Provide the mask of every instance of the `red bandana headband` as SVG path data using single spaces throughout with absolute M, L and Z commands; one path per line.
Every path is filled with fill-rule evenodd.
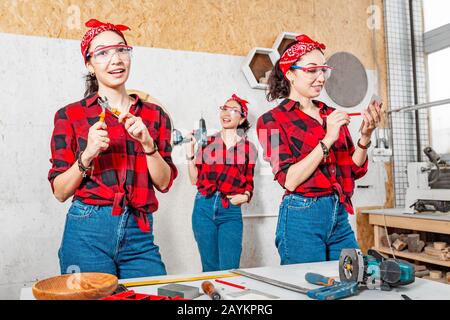
M 282 71 L 285 76 L 287 72 L 295 62 L 299 60 L 305 54 L 318 48 L 325 50 L 326 48 L 325 44 L 315 41 L 310 38 L 306 35 L 303 34 L 296 37 L 297 42 L 284 52 L 280 60 L 279 64 Z
M 123 34 L 122 31 L 130 30 L 129 26 L 121 25 L 116 25 L 109 23 L 104 23 L 99 21 L 95 19 L 91 19 L 85 23 L 85 26 L 90 28 L 85 34 L 82 39 L 81 44 L 81 50 L 85 63 L 87 62 L 86 55 L 90 44 L 94 37 L 101 33 L 105 31 L 113 31 L 119 34 L 124 39 L 126 44 L 127 43 Z
M 248 114 L 248 105 L 247 107 L 248 101 L 245 100 L 240 98 L 235 94 L 233 94 L 231 98 L 228 100 L 233 100 L 237 102 L 241 105 L 242 111 L 244 113 L 244 117 L 246 118 Z

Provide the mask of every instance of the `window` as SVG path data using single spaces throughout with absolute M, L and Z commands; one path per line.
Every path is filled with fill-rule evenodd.
M 450 23 L 450 0 L 423 0 L 424 16 L 424 31 L 427 32 L 429 31 Z
M 434 101 L 446 99 L 450 99 L 450 91 L 448 82 L 448 78 L 450 75 L 450 48 L 448 48 L 428 55 L 429 100 Z M 432 146 L 439 154 L 450 154 L 450 104 L 441 106 L 435 107 L 429 109 L 430 114 L 431 140 Z
M 450 91 L 447 78 L 450 76 L 450 47 L 442 50 L 434 52 L 428 55 L 428 87 L 429 101 L 432 102 L 450 98 Z M 450 154 L 450 104 L 429 108 L 430 123 L 431 146 L 440 154 Z M 424 31 L 428 32 L 445 25 L 450 24 L 450 0 L 423 0 L 424 20 Z M 442 49 L 447 45 L 443 42 Z

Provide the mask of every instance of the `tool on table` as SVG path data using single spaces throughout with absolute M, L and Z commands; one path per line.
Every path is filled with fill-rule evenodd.
M 407 168 L 408 178 L 408 187 L 406 191 L 405 202 L 405 210 L 407 213 L 426 212 L 435 212 L 437 211 L 445 213 L 450 212 L 450 159 L 445 159 L 434 151 L 431 147 L 427 147 L 423 151 L 428 158 L 428 162 L 415 162 L 409 163 Z
M 312 284 L 326 286 L 331 286 L 335 284 L 335 279 L 321 275 L 316 273 L 312 273 L 308 272 L 305 276 L 306 281 L 307 281 Z
M 353 295 L 354 295 L 357 289 L 357 284 L 337 284 L 334 286 L 315 289 L 311 289 L 302 287 L 292 284 L 284 282 L 254 274 L 239 269 L 235 269 L 230 271 L 249 278 L 273 285 L 281 288 L 304 294 L 311 298 L 321 300 L 332 300 L 339 299 Z
M 353 283 L 349 282 L 345 283 L 346 282 L 337 282 L 330 286 L 325 286 L 322 288 L 311 290 L 307 292 L 307 296 L 313 299 L 320 300 L 334 300 L 341 299 L 356 295 L 358 292 L 358 283 L 354 282 Z
M 129 291 L 127 287 L 122 284 L 118 284 L 117 288 L 116 289 L 113 294 L 116 294 L 124 292 Z
M 358 293 L 358 284 L 349 282 L 345 283 L 340 283 L 335 281 L 335 279 L 328 277 L 315 273 L 307 273 L 305 276 L 306 281 L 313 284 L 325 286 L 323 288 L 309 291 L 307 294 L 309 297 L 318 300 L 333 300 L 340 299 L 355 295 Z
M 219 292 L 218 293 L 214 286 L 210 281 L 204 281 L 201 286 L 204 293 L 208 295 L 212 300 L 222 300 L 222 298 Z
M 388 291 L 393 287 L 410 284 L 415 281 L 414 270 L 414 265 L 408 262 L 398 259 L 386 258 L 375 250 L 370 249 L 365 257 L 359 249 L 342 249 L 339 262 L 339 273 L 341 282 L 357 283 L 366 286 L 370 289 L 375 289 L 375 283 L 379 282 L 381 290 Z
M 221 284 L 227 285 L 232 287 L 245 290 L 246 288 L 247 287 L 243 286 L 232 283 L 218 279 L 215 279 L 215 282 L 217 282 Z
M 189 277 L 182 278 L 164 279 L 160 279 L 144 281 L 133 282 L 123 283 L 127 288 L 145 286 L 161 284 L 173 283 L 186 282 L 213 279 L 218 278 L 222 278 L 235 277 L 238 275 L 231 273 L 224 273 L 226 274 L 213 275 L 209 275 Z
M 304 294 L 306 294 L 310 289 L 302 287 L 292 284 L 280 281 L 262 276 L 258 275 L 239 269 L 234 269 L 229 271 L 246 277 L 266 283 L 285 289 Z
M 199 121 L 199 128 L 193 131 L 193 135 L 199 146 L 206 146 L 207 142 L 207 134 L 206 123 L 202 116 Z M 192 140 L 185 137 L 183 137 L 182 133 L 178 130 L 177 129 L 173 129 L 173 143 L 175 146 L 190 142 Z
M 200 296 L 199 288 L 197 287 L 190 286 L 176 283 L 172 284 L 169 284 L 158 288 L 157 291 L 158 295 L 162 296 L 175 297 L 179 297 L 189 299 L 193 299 L 199 296 Z

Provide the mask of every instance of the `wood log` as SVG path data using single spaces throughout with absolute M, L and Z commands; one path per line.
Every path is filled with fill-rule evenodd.
M 442 271 L 436 270 L 431 270 L 430 273 L 430 278 L 433 279 L 437 280 L 442 278 Z
M 417 253 L 422 251 L 424 244 L 424 242 L 420 240 L 420 235 L 418 234 L 409 234 L 407 237 L 408 252 Z M 423 247 L 422 245 L 423 242 Z
M 428 270 L 422 270 L 424 271 L 419 271 L 415 272 L 415 277 L 417 277 L 421 278 L 427 276 L 431 275 L 430 274 L 430 271 Z
M 438 250 L 431 246 L 427 246 L 424 250 L 426 254 L 434 257 L 443 261 L 447 261 L 450 260 L 450 255 L 447 248 L 443 250 Z
M 407 243 L 399 239 L 398 239 L 393 243 L 393 247 L 398 251 L 401 251 L 405 249 L 407 245 Z
M 447 247 L 447 243 L 445 242 L 434 242 L 433 245 L 434 248 L 440 250 L 446 249 Z
M 420 271 L 424 271 L 428 269 L 427 268 L 425 265 L 415 265 L 414 267 L 416 272 Z

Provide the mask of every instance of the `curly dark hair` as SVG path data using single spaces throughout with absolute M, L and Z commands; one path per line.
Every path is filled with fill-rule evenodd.
M 283 99 L 289 97 L 291 90 L 291 85 L 284 75 L 280 67 L 280 58 L 274 66 L 268 80 L 268 90 L 266 95 L 267 101 L 273 101 L 279 99 Z M 294 41 L 287 46 L 283 53 L 293 46 L 296 42 Z M 315 49 L 318 50 L 323 54 L 323 51 L 319 48 Z

